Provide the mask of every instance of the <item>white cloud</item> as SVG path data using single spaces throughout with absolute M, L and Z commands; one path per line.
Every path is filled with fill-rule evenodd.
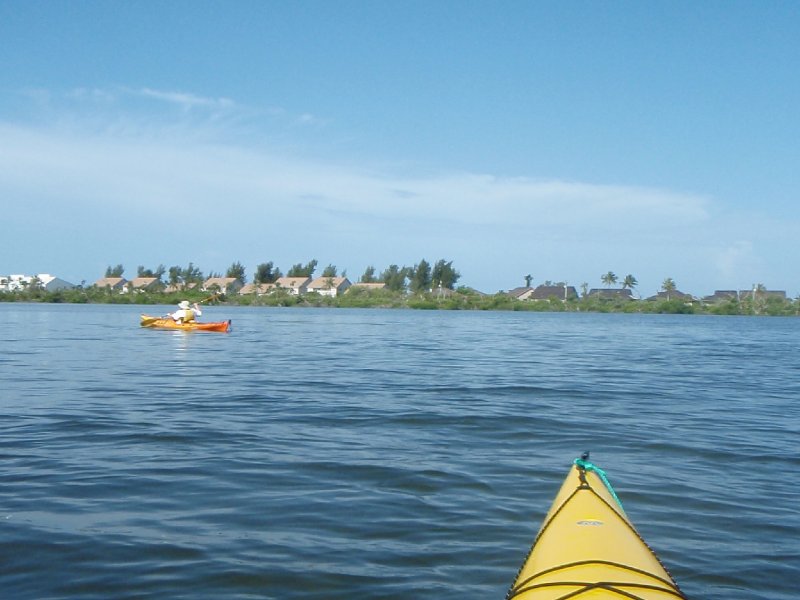
M 738 285 L 745 272 L 754 280 L 762 265 L 758 250 L 773 232 L 757 219 L 748 219 L 746 236 L 741 223 L 719 214 L 715 200 L 702 195 L 636 186 L 612 185 L 447 171 L 432 175 L 400 175 L 400 169 L 308 159 L 262 146 L 218 142 L 217 130 L 198 120 L 172 127 L 118 113 L 112 127 L 98 127 L 73 115 L 69 127 L 32 127 L 0 122 L 0 189 L 7 221 L 18 225 L 34 218 L 28 206 L 52 205 L 53 213 L 93 221 L 82 225 L 117 224 L 118 235 L 91 233 L 111 254 L 115 245 L 153 256 L 130 256 L 135 263 L 185 262 L 180 253 L 202 246 L 208 256 L 227 255 L 227 264 L 204 267 L 220 270 L 234 260 L 282 260 L 292 263 L 314 257 L 340 265 L 354 275 L 367 264 L 409 263 L 424 257 L 453 259 L 467 283 L 490 290 L 520 285 L 519 277 L 533 270 L 539 281 L 546 278 L 599 285 L 599 275 L 610 269 L 635 275 L 649 294 L 667 276 L 675 278 L 681 288 L 701 292 Z M 181 107 L 239 110 L 233 101 L 144 89 L 142 95 Z M 113 103 L 112 94 L 86 90 L 77 95 Z M 24 240 L 27 230 L 19 225 L 19 244 L 33 248 L 43 243 Z M 124 259 L 109 255 L 104 262 L 118 262 Z M 74 262 L 87 258 L 64 256 Z
M 714 266 L 719 270 L 720 274 L 730 280 L 739 282 L 744 281 L 748 281 L 754 277 L 760 262 L 754 254 L 753 242 L 746 240 L 740 240 L 713 251 Z
M 236 108 L 236 104 L 232 99 L 223 98 L 204 97 L 184 92 L 157 90 L 145 87 L 137 89 L 121 87 L 119 88 L 75 88 L 65 93 L 64 97 L 78 104 L 93 105 L 99 103 L 120 106 L 124 103 L 126 98 L 141 98 L 158 101 L 167 105 L 172 105 L 186 111 L 196 108 L 220 110 L 228 110 Z M 45 96 L 49 102 L 57 102 L 58 97 L 48 92 Z M 35 93 L 41 97 L 43 92 L 39 90 Z M 28 91 L 29 96 L 34 92 Z
M 317 124 L 322 121 L 310 113 L 303 113 L 297 117 L 297 123 L 304 125 L 310 125 Z
M 203 97 L 181 92 L 165 91 L 154 90 L 149 88 L 143 88 L 132 92 L 144 97 L 153 99 L 176 105 L 185 110 L 189 110 L 195 107 L 217 109 L 231 109 L 237 105 L 233 100 L 226 98 L 213 98 Z

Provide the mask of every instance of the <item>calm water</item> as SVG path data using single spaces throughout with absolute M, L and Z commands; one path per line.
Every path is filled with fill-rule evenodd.
M 635 524 L 691 598 L 796 600 L 800 569 L 800 498 L 797 473 L 800 434 L 800 319 L 209 307 L 203 319 L 233 318 L 232 334 L 165 332 L 138 328 L 138 307 L 4 304 L 0 314 L 0 596 L 17 599 L 82 598 L 405 598 L 503 598 L 573 458 L 587 449 L 609 475 Z

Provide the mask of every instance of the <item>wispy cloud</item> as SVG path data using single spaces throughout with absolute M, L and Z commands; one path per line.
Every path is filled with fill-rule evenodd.
M 232 144 L 227 136 L 215 140 L 215 129 L 198 136 L 193 129 L 204 129 L 202 118 L 183 130 L 164 128 L 154 137 L 148 128 L 133 126 L 123 137 L 108 129 L 74 127 L 64 130 L 0 122 L 0 194 L 12 200 L 5 213 L 12 224 L 32 219 L 27 203 L 33 198 L 57 208 L 56 213 L 121 223 L 147 235 L 138 241 L 144 253 L 153 243 L 146 236 L 154 236 L 163 254 L 177 253 L 173 248 L 196 244 L 195 231 L 215 231 L 220 225 L 220 211 L 226 216 L 227 248 L 236 260 L 259 260 L 251 239 L 269 229 L 269 245 L 287 254 L 328 252 L 329 260 L 338 264 L 388 261 L 397 262 L 422 257 L 446 257 L 483 274 L 488 288 L 508 287 L 509 272 L 531 270 L 531 263 L 548 262 L 554 271 L 541 277 L 582 279 L 613 269 L 633 271 L 644 285 L 646 268 L 669 271 L 652 273 L 654 289 L 666 275 L 681 280 L 680 270 L 716 285 L 735 281 L 741 267 L 758 263 L 759 241 L 769 234 L 753 219 L 745 230 L 718 213 L 713 199 L 701 195 L 653 188 L 445 171 L 429 176 L 401 175 L 391 168 L 366 165 L 358 167 L 288 155 L 263 144 Z M 139 95 L 190 111 L 195 109 L 237 110 L 235 101 L 140 89 Z M 149 220 L 150 214 L 179 214 L 182 228 L 169 227 L 169 219 Z M 113 102 L 113 94 L 87 90 L 83 93 L 94 101 Z M 696 264 L 702 252 L 707 264 Z
M 727 244 L 712 250 L 711 256 L 718 271 L 731 281 L 746 282 L 753 278 L 758 276 L 759 271 L 763 273 L 763 266 L 754 251 L 753 243 L 748 240 L 732 240 Z
M 329 120 L 307 112 L 294 112 L 276 105 L 256 106 L 244 104 L 227 97 L 204 96 L 177 90 L 161 90 L 148 87 L 137 88 L 119 86 L 107 88 L 73 88 L 62 92 L 38 88 L 28 88 L 20 91 L 19 95 L 27 104 L 23 112 L 36 114 L 35 125 L 94 127 L 127 131 L 127 127 L 137 127 L 152 134 L 159 128 L 174 134 L 179 123 L 183 124 L 185 134 L 194 129 L 200 137 L 210 133 L 220 138 L 227 133 L 247 138 L 247 132 L 266 128 L 283 128 L 295 130 L 299 127 L 319 127 L 327 124 Z M 202 129 L 210 124 L 215 126 L 207 132 Z M 181 120 L 176 122 L 176 114 Z
M 85 105 L 103 104 L 114 105 L 119 109 L 125 109 L 126 101 L 135 98 L 151 100 L 168 105 L 177 107 L 182 110 L 187 111 L 194 109 L 217 110 L 231 110 L 236 108 L 237 104 L 229 98 L 223 98 L 206 97 L 184 92 L 158 90 L 146 87 L 137 89 L 124 87 L 114 88 L 74 88 L 63 93 L 63 97 L 72 101 L 74 110 L 81 103 Z M 51 92 L 47 92 L 47 98 L 52 103 L 56 103 L 59 96 Z M 41 95 L 44 90 L 29 90 L 29 94 L 36 92 Z
M 183 92 L 167 91 L 161 91 L 148 88 L 142 88 L 131 92 L 145 97 L 175 105 L 186 111 L 196 108 L 213 109 L 231 109 L 236 107 L 236 103 L 232 100 L 227 98 L 215 98 L 203 97 Z

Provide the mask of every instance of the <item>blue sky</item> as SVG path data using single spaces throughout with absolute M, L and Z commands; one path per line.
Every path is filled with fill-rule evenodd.
M 224 272 L 235 260 L 244 264 L 251 278 L 257 264 L 271 261 L 284 270 L 316 258 L 357 280 L 366 267 L 452 259 L 463 284 L 488 292 L 524 285 L 524 276 L 600 288 L 602 273 L 634 274 L 642 295 L 654 294 L 670 276 L 681 290 L 701 295 L 720 289 L 746 289 L 757 283 L 795 295 L 800 291 L 795 245 L 800 231 L 800 4 L 793 2 L 604 2 L 349 2 L 33 2 L 0 0 L 0 191 L 4 236 L 0 274 L 49 272 L 76 283 L 98 279 L 109 265 L 124 264 L 127 277 L 144 267 L 194 264 L 206 272 Z

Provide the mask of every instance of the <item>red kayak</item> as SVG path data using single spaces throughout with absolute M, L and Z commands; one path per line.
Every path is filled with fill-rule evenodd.
M 152 328 L 191 331 L 229 332 L 231 325 L 231 320 L 219 322 L 201 322 L 195 321 L 184 323 L 179 323 L 169 317 L 157 317 L 141 314 L 141 326 Z

